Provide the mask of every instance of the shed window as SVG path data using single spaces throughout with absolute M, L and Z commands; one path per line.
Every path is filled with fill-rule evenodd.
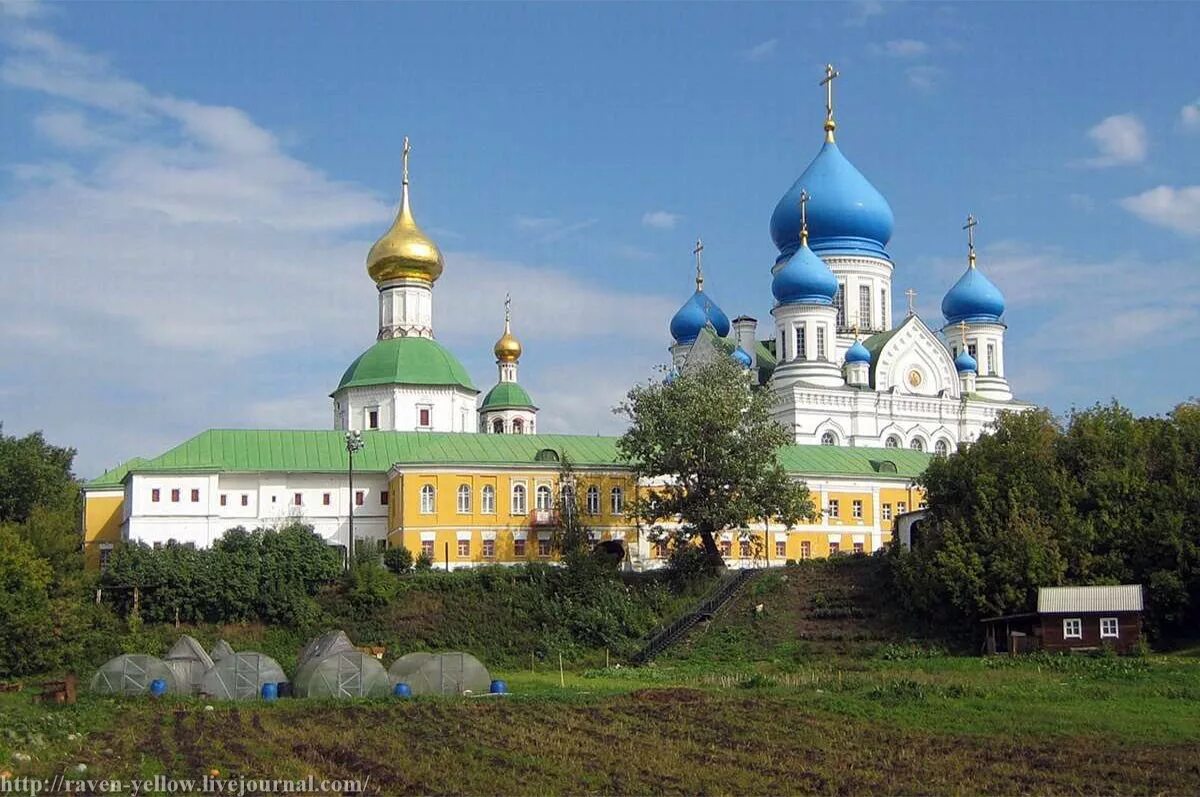
M 1102 639 L 1109 638 L 1119 638 L 1119 630 L 1118 618 L 1112 617 L 1100 618 L 1100 636 Z
M 1068 618 L 1063 620 L 1063 634 L 1064 638 L 1082 638 L 1082 623 L 1080 618 Z

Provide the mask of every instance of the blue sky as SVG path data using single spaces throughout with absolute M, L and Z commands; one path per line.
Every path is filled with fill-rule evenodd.
M 693 240 L 704 238 L 708 291 L 727 312 L 770 320 L 770 212 L 821 145 L 823 63 L 837 64 L 838 144 L 889 200 L 896 214 L 894 292 L 913 287 L 921 316 L 940 325 L 939 301 L 965 265 L 964 216 L 979 217 L 980 265 L 1008 297 L 1010 379 L 1018 396 L 1061 410 L 1115 397 L 1142 412 L 1162 412 L 1200 391 L 1200 256 L 1200 55 L 1194 46 L 1200 11 L 1196 4 L 404 4 L 5 4 L 0 26 L 0 413 L 7 434 L 43 428 L 53 440 L 79 447 L 78 471 L 87 476 L 134 454 L 152 455 L 211 426 L 326 427 L 332 422 L 328 394 L 351 359 L 374 340 L 377 298 L 363 267 L 366 250 L 387 225 L 398 194 L 401 136 L 412 136 L 415 215 L 446 252 L 446 273 L 435 289 L 435 326 L 484 390 L 496 380 L 490 349 L 501 328 L 503 293 L 513 292 L 515 329 L 526 345 L 520 376 L 540 405 L 545 431 L 610 432 L 620 428 L 610 409 L 628 387 L 666 359 L 668 318 L 691 291 Z

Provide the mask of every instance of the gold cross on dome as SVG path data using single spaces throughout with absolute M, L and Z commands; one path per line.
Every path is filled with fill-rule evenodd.
M 696 280 L 697 290 L 701 290 L 703 286 L 702 261 L 701 256 L 704 246 L 700 238 L 697 239 L 693 252 L 696 259 Z
M 840 77 L 840 73 L 836 71 L 832 64 L 827 64 L 825 68 L 825 76 L 819 84 L 826 88 L 826 114 L 825 129 L 827 132 L 827 140 L 832 141 L 833 130 L 835 129 L 835 125 L 833 117 L 833 79 Z
M 406 135 L 403 140 L 402 157 L 403 179 L 403 183 L 407 185 L 409 181 L 409 156 L 411 149 L 409 138 Z
M 506 293 L 505 304 L 504 302 L 505 313 L 505 317 L 506 329 L 510 321 L 511 315 L 511 297 L 510 293 Z
M 965 320 L 960 320 L 959 325 L 959 329 L 962 342 L 964 349 L 966 349 L 966 344 L 967 326 Z
M 914 289 L 909 288 L 904 292 L 908 302 L 907 312 L 908 316 L 916 315 L 915 314 L 914 304 L 917 293 Z
M 966 223 L 962 228 L 968 232 L 969 262 L 974 265 L 975 259 L 974 230 L 978 223 L 973 215 L 969 214 Z

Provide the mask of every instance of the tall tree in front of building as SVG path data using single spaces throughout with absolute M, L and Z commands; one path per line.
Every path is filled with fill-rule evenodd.
M 776 450 L 791 441 L 788 432 L 771 417 L 771 396 L 753 384 L 748 371 L 733 358 L 719 357 L 667 379 L 634 387 L 616 412 L 629 420 L 630 427 L 618 442 L 619 453 L 631 463 L 639 480 L 649 481 L 652 486 L 641 488 L 630 508 L 635 517 L 660 531 L 662 522 L 679 522 L 678 539 L 699 541 L 712 567 L 724 565 L 715 535 L 726 529 L 740 529 L 768 517 L 789 527 L 816 513 L 806 485 L 789 477 L 776 457 Z

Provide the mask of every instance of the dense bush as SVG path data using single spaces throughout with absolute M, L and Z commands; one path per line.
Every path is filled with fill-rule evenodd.
M 414 563 L 412 553 L 405 546 L 397 546 L 386 549 L 383 555 L 383 561 L 386 568 L 391 572 L 395 574 L 403 574 L 412 570 Z
M 911 552 L 894 547 L 889 554 L 894 580 L 906 605 L 922 616 L 969 628 L 977 618 L 1028 610 L 1035 603 L 1037 587 L 1065 584 L 1142 583 L 1147 589 L 1149 630 L 1159 636 L 1193 633 L 1200 616 L 1200 457 L 1200 404 L 1193 402 L 1179 406 L 1167 417 L 1138 418 L 1116 404 L 1073 413 L 1061 424 L 1045 411 L 1002 415 L 994 432 L 952 456 L 934 459 L 922 478 L 930 510 Z
M 146 622 L 231 622 L 255 620 L 290 625 L 309 623 L 317 618 L 317 607 L 312 598 L 320 588 L 341 573 L 341 557 L 307 526 L 296 524 L 276 530 L 261 529 L 251 532 L 241 528 L 231 529 L 208 550 L 172 543 L 155 550 L 143 544 L 129 544 L 116 550 L 101 581 L 121 613 L 130 613 L 136 599 L 140 617 Z

